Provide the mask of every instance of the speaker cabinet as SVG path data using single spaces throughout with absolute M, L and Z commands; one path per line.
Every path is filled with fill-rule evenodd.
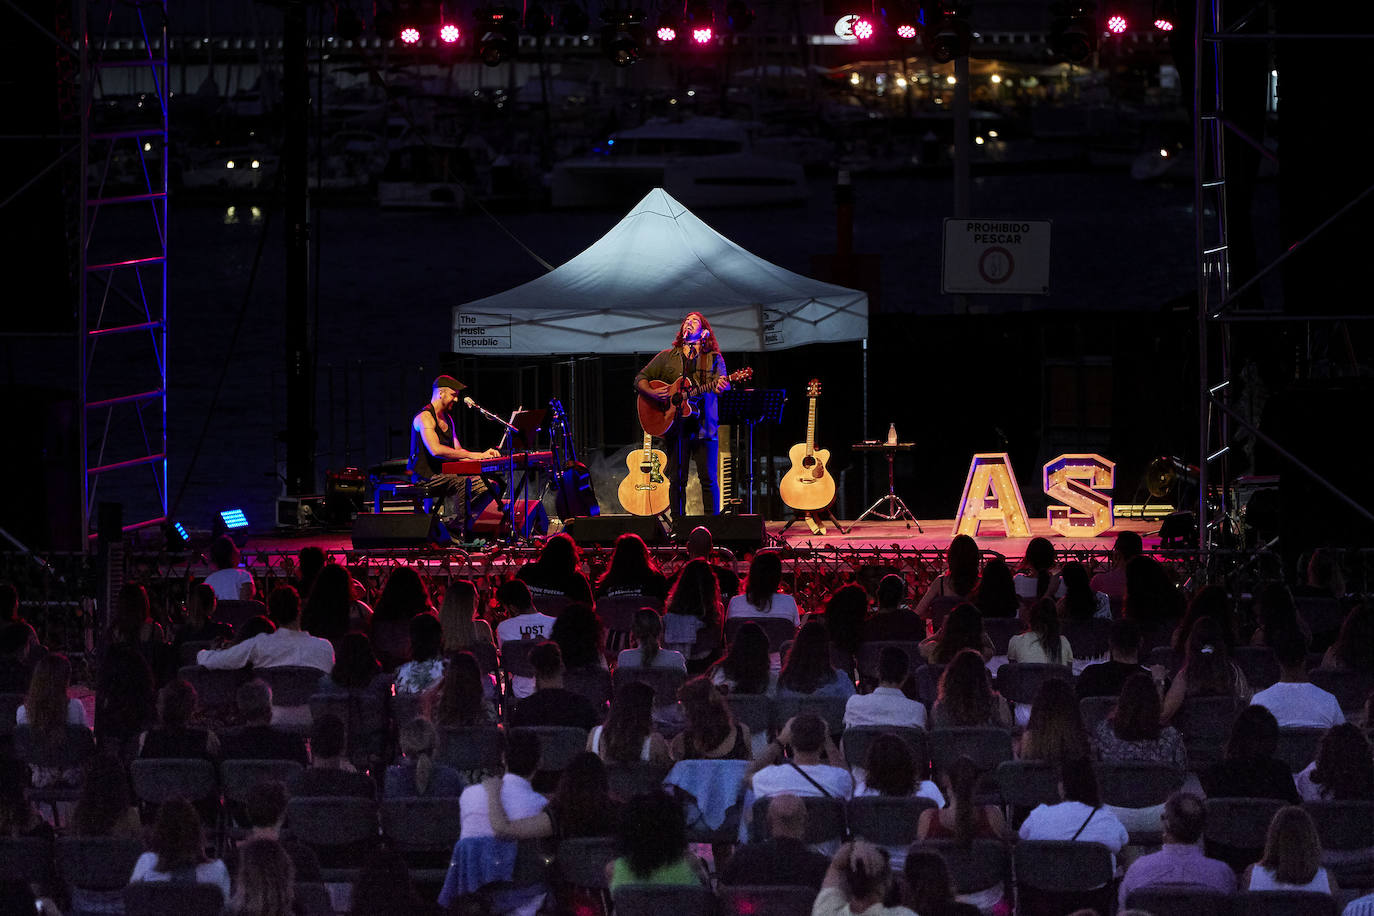
M 432 517 L 428 514 L 410 513 L 362 513 L 357 515 L 353 523 L 352 536 L 353 547 L 359 549 L 428 546 L 431 542 Z
M 762 546 L 764 538 L 764 523 L 762 517 L 756 514 L 733 515 L 684 516 L 674 520 L 674 538 L 684 543 L 693 529 L 700 526 L 710 530 L 716 545 L 725 547 L 737 554 L 757 551 Z
M 598 516 L 576 517 L 567 521 L 565 530 L 580 545 L 608 545 L 613 543 L 618 536 L 624 533 L 638 534 L 647 544 L 663 544 L 664 534 L 662 526 L 656 517 L 645 517 L 629 515 L 603 514 Z

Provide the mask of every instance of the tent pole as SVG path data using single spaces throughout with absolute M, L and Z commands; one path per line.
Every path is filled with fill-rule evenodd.
M 868 342 L 866 336 L 861 343 L 861 378 L 862 390 L 861 439 L 866 438 L 869 433 L 868 415 Z M 865 460 L 862 464 L 862 502 L 866 504 L 869 490 L 869 462 Z

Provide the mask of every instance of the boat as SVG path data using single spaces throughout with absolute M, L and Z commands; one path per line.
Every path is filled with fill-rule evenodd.
M 636 202 L 655 187 L 661 187 L 687 207 L 749 206 L 797 203 L 809 196 L 802 165 L 755 154 L 745 123 L 710 117 L 694 117 L 682 120 L 652 119 L 642 126 L 615 133 L 590 155 L 556 162 L 550 177 L 551 204 L 554 208 L 617 207 Z
M 465 159 L 457 144 L 445 140 L 432 140 L 426 143 L 414 142 L 393 150 L 377 183 L 378 205 L 384 209 L 463 209 L 469 196 L 459 178 Z

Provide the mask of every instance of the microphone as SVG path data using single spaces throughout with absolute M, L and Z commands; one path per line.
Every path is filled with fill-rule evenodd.
M 711 333 L 709 329 L 703 329 L 701 335 L 703 339 L 711 336 Z
M 477 405 L 475 401 L 469 396 L 465 396 L 463 399 L 463 403 L 468 407 L 473 409 L 477 409 Z

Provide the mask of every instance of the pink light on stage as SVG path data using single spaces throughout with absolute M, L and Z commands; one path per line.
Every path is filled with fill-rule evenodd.
M 1169 19 L 1161 17 L 1156 19 L 1153 24 L 1156 29 L 1161 31 L 1168 32 L 1174 29 L 1174 23 Z
M 1123 15 L 1118 13 L 1109 16 L 1106 23 L 1106 27 L 1109 32 L 1118 35 L 1122 34 L 1128 29 L 1128 19 Z
M 667 26 L 663 26 L 657 29 L 656 35 L 659 41 L 665 43 L 670 43 L 676 40 L 677 36 L 677 32 L 673 27 Z
M 905 40 L 914 40 L 917 36 L 917 30 L 915 26 L 908 24 L 900 24 L 895 30 L 898 37 Z
M 713 39 L 714 34 L 712 26 L 702 26 L 700 27 L 694 27 L 692 31 L 692 37 L 693 41 L 699 44 L 705 44 L 710 43 Z
M 412 45 L 418 43 L 421 37 L 418 29 L 413 27 L 404 27 L 399 34 L 400 40 L 407 45 Z
M 855 21 L 852 26 L 852 30 L 855 37 L 860 41 L 871 39 L 875 33 L 875 29 L 873 25 L 869 20 L 861 18 Z
M 441 27 L 439 35 L 442 41 L 448 44 L 456 43 L 460 37 L 460 30 L 456 25 L 450 24 L 446 24 Z

